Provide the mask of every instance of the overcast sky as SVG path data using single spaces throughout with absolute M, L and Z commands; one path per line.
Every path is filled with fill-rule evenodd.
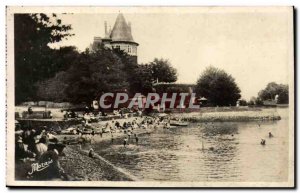
M 178 71 L 178 82 L 183 83 L 195 83 L 200 74 L 210 65 L 224 70 L 234 77 L 242 92 L 242 98 L 249 99 L 253 96 L 257 96 L 258 91 L 265 87 L 267 83 L 273 81 L 286 84 L 288 83 L 288 50 L 292 48 L 288 43 L 291 27 L 288 23 L 289 18 L 286 11 L 250 11 L 240 10 L 228 12 L 224 11 L 200 12 L 189 12 L 179 13 L 173 12 L 169 13 L 163 12 L 144 12 L 124 13 L 126 21 L 130 21 L 132 26 L 132 33 L 135 41 L 140 44 L 138 48 L 138 63 L 146 63 L 151 61 L 155 58 L 167 58 Z M 113 11 L 112 13 L 82 14 L 77 13 L 62 15 L 58 15 L 64 24 L 71 24 L 73 29 L 72 32 L 76 35 L 54 46 L 69 45 L 74 45 L 81 51 L 85 50 L 93 41 L 94 36 L 104 37 L 104 21 L 107 21 L 112 28 L 119 11 Z

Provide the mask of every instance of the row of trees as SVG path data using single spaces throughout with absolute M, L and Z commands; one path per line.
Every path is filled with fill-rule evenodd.
M 137 65 L 132 58 L 126 54 L 117 50 L 112 50 L 101 48 L 95 50 L 87 50 L 74 59 L 71 66 L 65 71 L 60 71 L 52 78 L 37 83 L 37 95 L 40 100 L 47 100 L 59 102 L 64 101 L 75 103 L 88 102 L 100 97 L 102 93 L 106 92 L 125 91 L 132 93 L 140 92 L 146 94 L 152 90 L 154 80 L 159 79 L 166 81 L 173 81 L 170 79 L 166 79 L 152 69 L 155 68 L 161 68 L 160 72 L 164 70 L 168 73 L 172 72 L 175 81 L 177 77 L 176 72 L 165 59 L 154 59 L 154 61 L 148 64 Z
M 259 91 L 258 95 L 257 97 L 253 97 L 248 101 L 241 99 L 240 90 L 235 81 L 233 77 L 222 70 L 218 69 L 214 67 L 208 67 L 201 75 L 197 82 L 195 89 L 197 95 L 207 98 L 210 104 L 214 106 L 232 106 L 237 104 L 235 103 L 239 100 L 239 106 L 253 105 L 257 105 L 259 106 L 264 104 L 264 101 L 268 101 L 274 104 L 289 104 L 289 90 L 288 85 L 282 84 L 278 84 L 274 82 L 267 84 L 266 88 Z
M 74 103 L 89 102 L 100 96 L 103 92 L 124 91 L 128 91 L 132 93 L 140 92 L 146 94 L 153 91 L 153 83 L 157 81 L 170 83 L 177 81 L 177 70 L 173 68 L 168 60 L 160 59 L 155 59 L 151 62 L 147 64 L 137 64 L 135 60 L 125 53 L 119 50 L 112 50 L 101 47 L 101 45 L 94 46 L 81 53 L 77 51 L 76 47 L 64 47 L 57 49 L 50 49 L 49 44 L 58 42 L 75 34 L 70 34 L 71 26 L 62 24 L 62 21 L 54 14 L 50 17 L 44 14 L 15 14 L 15 96 L 16 104 L 26 101 L 35 100 L 47 100 L 57 102 L 61 102 L 65 101 Z M 234 106 L 241 97 L 241 92 L 233 77 L 223 70 L 210 66 L 200 76 L 195 86 L 195 91 L 197 96 L 207 98 L 210 104 L 214 106 Z M 279 103 L 284 104 L 288 103 L 288 86 L 272 82 L 268 84 L 266 88 L 260 91 L 257 98 L 251 99 L 248 103 L 244 100 L 240 100 L 240 105 L 253 104 L 261 104 L 265 100 L 275 100 Z

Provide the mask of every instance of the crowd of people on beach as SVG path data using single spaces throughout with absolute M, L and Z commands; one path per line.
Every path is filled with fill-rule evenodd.
M 165 128 L 170 124 L 168 119 L 160 117 L 153 117 L 139 116 L 130 121 L 127 121 L 127 118 L 123 119 L 122 121 L 113 119 L 107 122 L 102 126 L 95 124 L 94 125 L 90 124 L 88 120 L 83 121 L 81 126 L 76 127 L 77 141 L 79 144 L 92 143 L 95 139 L 97 134 L 101 139 L 105 135 L 110 136 L 111 144 L 115 144 L 115 139 L 116 135 L 123 137 L 123 146 L 126 147 L 134 139 L 134 144 L 138 145 L 139 139 L 138 133 L 151 133 L 153 129 L 155 129 L 161 126 Z M 63 143 L 67 144 L 67 137 L 65 137 Z M 87 132 L 86 128 L 91 132 Z
M 59 142 L 55 135 L 54 135 L 44 127 L 36 130 L 32 128 L 26 128 L 21 132 L 17 133 L 15 139 L 16 139 L 15 146 L 15 162 L 17 166 L 21 170 L 16 170 L 16 176 L 22 179 L 41 180 L 64 179 L 64 180 L 68 178 L 63 169 L 60 165 L 58 157 L 59 155 L 63 154 L 63 150 L 65 145 Z

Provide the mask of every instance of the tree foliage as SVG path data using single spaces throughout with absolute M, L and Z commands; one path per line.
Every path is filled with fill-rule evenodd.
M 139 65 L 134 71 L 130 79 L 130 91 L 133 93 L 139 92 L 143 94 L 148 94 L 146 93 L 152 92 L 153 82 L 153 78 L 151 68 L 151 66 L 142 64 L 143 65 Z
M 217 106 L 223 106 L 236 105 L 236 101 L 241 97 L 239 88 L 235 82 L 234 78 L 223 70 L 218 69 L 214 67 L 208 67 L 201 75 L 196 84 L 195 91 L 197 95 L 203 97 L 207 98 L 210 104 Z
M 128 75 L 126 71 L 126 63 L 123 63 L 120 57 L 111 50 L 101 49 L 91 52 L 87 51 L 81 54 L 80 59 L 73 63 L 73 64 L 67 72 L 67 77 L 68 85 L 70 85 L 66 90 L 66 94 L 69 101 L 74 103 L 89 102 L 100 96 L 104 92 L 111 92 L 123 90 L 127 89 L 129 84 L 128 81 Z
M 144 94 L 146 94 L 150 92 L 153 92 L 153 83 L 159 81 L 157 82 L 162 82 L 169 83 L 176 82 L 177 78 L 177 69 L 173 68 L 171 64 L 168 60 L 155 58 L 153 61 L 147 64 L 141 64 L 136 67 L 133 71 L 132 75 L 130 79 L 130 87 L 132 92 L 140 92 Z
M 37 82 L 35 86 L 36 86 L 37 91 L 36 92 L 37 97 L 39 100 L 46 101 L 63 102 L 68 101 L 68 99 L 65 93 L 66 90 L 69 85 L 67 83 L 67 75 L 65 71 L 60 71 L 53 77 L 49 79 Z
M 242 106 L 247 106 L 247 101 L 244 99 L 240 99 L 239 101 L 239 105 Z
M 154 80 L 158 80 L 160 82 L 165 82 L 169 83 L 176 82 L 177 80 L 177 70 L 171 66 L 171 63 L 167 60 L 163 59 L 159 59 L 155 58 L 154 61 L 150 62 L 149 66 L 150 66 L 152 73 L 152 77 Z
M 266 87 L 266 88 L 260 91 L 259 90 L 258 97 L 262 100 L 275 100 L 276 98 L 276 96 L 278 96 L 277 101 L 278 99 L 277 103 L 282 104 L 288 104 L 289 102 L 289 90 L 288 85 L 280 84 L 278 84 L 274 82 L 270 82 Z
M 102 93 L 106 92 L 127 91 L 132 94 L 139 92 L 140 93 L 146 94 L 153 91 L 153 84 L 154 80 L 153 71 L 153 64 L 144 64 L 138 65 L 133 58 L 122 51 L 107 49 L 102 46 L 98 47 L 93 47 L 92 50 L 87 49 L 85 52 L 81 53 L 64 52 L 63 55 L 59 60 L 63 60 L 67 62 L 68 69 L 64 69 L 56 74 L 55 77 L 43 81 L 39 81 L 37 84 L 38 95 L 39 99 L 60 102 L 64 101 L 76 103 L 81 103 L 83 102 L 88 103 L 96 98 L 100 97 Z

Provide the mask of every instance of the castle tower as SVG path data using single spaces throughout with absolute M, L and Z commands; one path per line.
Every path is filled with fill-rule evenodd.
M 113 49 L 119 49 L 125 52 L 129 55 L 135 57 L 137 57 L 137 48 L 139 44 L 134 41 L 131 31 L 131 24 L 126 22 L 126 21 L 122 13 L 119 13 L 117 17 L 116 21 L 110 34 L 110 36 L 111 42 L 110 42 Z
M 105 27 L 104 34 L 104 38 L 96 37 L 94 37 L 94 45 L 102 44 L 105 47 L 111 49 L 119 49 L 125 52 L 132 57 L 135 61 L 137 64 L 137 48 L 139 44 L 135 42 L 132 35 L 131 24 L 130 22 L 127 23 L 122 13 L 119 13 L 117 17 L 114 25 L 112 29 L 111 30 L 110 26 L 108 30 L 107 22 L 104 23 L 104 29 Z

